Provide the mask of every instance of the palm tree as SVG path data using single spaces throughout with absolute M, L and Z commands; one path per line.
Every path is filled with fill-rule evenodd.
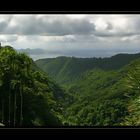
M 17 54 L 12 48 L 6 47 L 8 48 L 4 48 L 0 53 L 0 59 L 1 57 L 0 61 L 1 63 L 0 70 L 4 73 L 1 78 L 3 82 L 3 89 L 2 87 L 3 91 L 1 92 L 3 92 L 2 109 L 2 120 L 4 121 L 4 115 L 6 110 L 4 110 L 5 99 L 7 99 L 8 96 L 8 109 L 9 107 L 8 114 L 8 119 L 6 120 L 5 121 L 8 121 L 8 125 L 11 125 L 11 112 L 12 114 L 11 109 L 11 94 L 12 86 L 11 81 L 15 78 L 17 70 L 16 58 Z M 16 102 L 16 92 L 15 92 L 14 105 L 15 109 L 14 107 L 14 119 L 15 120 L 16 112 L 15 114 L 16 110 L 15 112 L 16 108 L 15 110 Z M 5 92 L 8 91 L 8 93 Z M 15 125 L 15 121 L 14 122 Z
M 16 73 L 18 68 L 16 56 L 17 55 L 14 51 L 11 56 L 10 62 L 11 68 L 13 74 L 13 78 L 14 80 L 11 80 L 10 86 L 11 84 L 11 89 L 14 89 L 14 96 L 13 94 L 14 98 L 13 113 L 13 118 L 14 116 L 13 120 L 13 124 L 15 127 L 16 123 L 16 107 L 17 109 L 16 104 L 16 99 L 17 101 L 16 97 L 16 93 L 17 95 L 16 90 L 17 86 L 15 85 L 17 85 L 17 81 L 15 79 L 16 77 Z M 9 115 L 9 121 L 10 119 L 10 113 Z M 10 111 L 10 106 L 9 108 L 9 113 Z M 9 105 L 10 103 L 10 99 L 9 100 Z M 8 93 L 10 94 L 10 92 Z M 8 96 L 10 97 L 10 95 Z
M 0 69 L 0 78 L 4 84 L 0 85 L 1 89 L 1 96 L 2 96 L 1 100 L 2 110 L 2 114 L 1 119 L 2 117 L 2 122 L 7 121 L 8 121 L 8 125 L 11 125 L 11 114 L 13 113 L 13 122 L 14 126 L 16 126 L 18 114 L 17 113 L 17 95 L 19 90 L 20 102 L 20 109 L 19 107 L 20 112 L 19 114 L 20 126 L 22 126 L 23 116 L 23 100 L 24 86 L 28 86 L 27 84 L 29 83 L 31 74 L 30 72 L 30 68 L 32 61 L 26 54 L 19 53 L 19 54 L 8 47 L 9 48 L 2 48 L 0 51 L 0 64 L 1 62 Z M 6 104 L 6 100 L 4 99 L 8 99 L 8 117 L 5 121 L 5 116 L 7 116 L 7 112 L 5 115 L 6 109 L 5 111 Z M 12 113 L 11 106 L 12 102 L 11 100 L 13 95 L 13 111 Z M 8 93 L 5 92 L 8 90 Z
M 10 81 L 14 78 L 15 70 L 15 64 L 16 58 L 15 60 L 16 56 L 15 58 L 16 54 L 16 52 L 11 48 L 7 47 L 6 51 L 7 49 L 7 58 L 6 56 L 7 60 L 7 64 L 10 68 L 8 70 L 8 80 L 6 80 L 10 82 L 8 82 L 9 86 L 8 89 L 9 87 L 9 92 L 8 96 L 9 100 L 9 110 L 8 117 L 9 115 L 8 120 L 9 125 L 10 127 L 11 117 L 11 82 Z
M 4 57 L 6 53 L 5 50 L 1 49 L 0 52 L 0 65 L 1 63 L 0 68 L 0 72 L 1 86 L 1 92 L 0 90 L 1 94 L 1 100 L 2 112 L 1 110 L 2 114 L 2 123 L 5 122 L 5 102 L 6 94 L 5 89 L 6 85 L 5 82 L 6 80 L 5 75 L 7 67 L 6 65 L 6 61 L 5 57 Z
M 28 83 L 30 79 L 29 80 L 30 72 L 31 61 L 32 62 L 31 60 L 26 54 L 22 53 L 20 55 L 20 59 L 19 60 L 21 61 L 20 66 L 20 126 L 22 126 L 23 116 L 23 94 L 24 90 L 23 92 L 24 88 L 23 90 L 24 85 L 28 84 Z

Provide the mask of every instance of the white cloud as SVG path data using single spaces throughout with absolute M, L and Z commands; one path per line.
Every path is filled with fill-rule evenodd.
M 67 15 L 59 14 L 61 15 L 55 14 L 56 15 L 50 14 L 45 15 L 38 14 L 30 15 L 16 14 L 14 15 L 0 15 L 0 41 L 3 45 L 7 44 L 11 45 L 17 49 L 24 48 L 22 49 L 29 48 L 33 49 L 38 48 L 46 50 L 49 52 L 53 52 L 50 56 L 47 52 L 46 57 L 58 55 L 72 55 L 72 52 L 76 56 L 87 56 L 92 55 L 96 55 L 96 53 L 104 55 L 103 53 L 99 53 L 98 50 L 103 52 L 103 50 L 111 51 L 111 53 L 105 53 L 109 55 L 117 50 L 123 51 L 138 50 L 140 49 L 140 14 L 134 15 L 124 15 L 120 14 L 116 15 L 110 14 L 107 15 L 93 14 L 88 15 L 84 14 L 65 14 Z M 45 57 L 45 54 L 39 54 L 39 57 Z

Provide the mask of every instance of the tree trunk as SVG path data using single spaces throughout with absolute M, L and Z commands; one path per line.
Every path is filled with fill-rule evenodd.
M 2 100 L 2 124 L 4 121 L 4 100 Z
M 14 127 L 16 124 L 16 93 L 15 91 L 14 100 Z
M 10 121 L 11 115 L 10 117 L 11 109 L 10 105 L 11 103 L 11 99 L 10 90 L 9 93 L 9 117 L 8 122 L 10 127 Z
M 23 87 L 21 83 L 20 90 L 20 102 L 21 102 L 20 106 L 21 104 L 20 109 L 20 126 L 22 126 L 23 115 L 22 112 L 23 106 L 22 108 L 23 104 L 23 98 L 22 97 Z

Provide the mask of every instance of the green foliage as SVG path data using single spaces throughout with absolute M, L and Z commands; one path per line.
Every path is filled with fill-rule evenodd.
M 43 71 L 47 73 L 58 83 L 66 87 L 73 83 L 74 82 L 82 76 L 84 72 L 94 69 L 98 68 L 104 70 L 108 71 L 109 70 L 117 70 L 128 64 L 131 61 L 139 57 L 140 57 L 140 54 L 120 54 L 107 58 L 84 58 L 66 57 L 61 57 L 42 59 L 38 60 L 35 62 Z
M 103 126 L 140 125 L 140 121 L 139 117 L 140 113 L 140 63 L 140 59 L 135 59 L 140 56 L 140 54 L 129 55 L 127 54 L 119 54 L 110 58 L 84 58 L 64 57 L 60 57 L 49 59 L 44 59 L 33 62 L 33 60 L 24 53 L 17 53 L 11 46 L 5 46 L 0 49 L 0 120 L 4 125 L 17 127 L 18 126 L 33 126 L 62 126 L 60 125 L 69 126 Z M 62 88 L 55 82 L 60 84 Z M 45 73 L 47 71 L 49 75 Z
M 5 124 L 7 126 L 21 126 L 19 127 L 26 126 L 54 126 L 61 125 L 61 122 L 59 120 L 59 107 L 57 103 L 59 104 L 58 99 L 59 96 L 60 99 L 62 94 L 63 96 L 63 91 L 40 70 L 36 71 L 38 68 L 33 64 L 33 60 L 23 53 L 17 53 L 12 47 L 8 46 L 0 48 L 0 118 L 1 122 Z M 57 95 L 58 92 L 58 96 L 55 95 Z
M 138 125 L 140 121 L 139 120 L 139 104 L 136 103 L 139 97 L 140 71 L 140 60 L 135 58 L 139 58 L 140 54 L 128 55 L 130 54 L 119 54 L 110 58 L 84 58 L 64 57 L 60 57 L 49 59 L 44 59 L 35 61 L 41 69 L 42 68 L 47 73 L 65 88 L 66 95 L 65 96 L 65 100 L 62 100 L 63 108 L 62 112 L 63 114 L 61 118 L 63 125 L 70 126 L 68 125 L 75 126 L 103 126 Z M 129 108 L 133 108 L 132 110 Z
M 138 95 L 138 97 L 131 99 L 128 105 L 128 114 L 124 117 L 122 123 L 121 121 L 120 125 L 125 126 L 139 126 L 140 124 L 140 116 L 139 118 L 140 114 L 140 98 Z
M 85 73 L 77 83 L 68 90 L 69 94 L 73 97 L 72 103 L 71 101 L 66 107 L 65 111 L 63 112 L 64 116 L 64 122 L 62 122 L 66 125 L 93 126 L 103 126 L 108 125 L 110 126 L 115 125 L 119 125 L 119 124 L 123 119 L 123 115 L 124 117 L 127 113 L 127 99 L 124 94 L 126 89 L 125 89 L 121 80 L 122 76 L 120 71 L 117 72 L 111 71 L 106 72 L 102 70 L 98 69 L 93 70 Z
M 129 99 L 128 108 L 128 116 L 127 114 L 124 118 L 124 120 L 120 125 L 137 126 L 139 126 L 140 124 L 140 116 L 139 118 L 140 114 L 140 87 L 139 89 L 140 85 L 140 59 L 138 59 L 130 63 L 127 67 L 128 71 L 127 75 L 124 79 L 125 85 L 127 89 L 126 95 Z

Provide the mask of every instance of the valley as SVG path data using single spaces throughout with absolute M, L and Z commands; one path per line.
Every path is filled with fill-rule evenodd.
M 26 54 L 17 52 L 10 46 L 3 46 L 0 50 L 0 117 L 1 123 L 8 127 L 65 127 L 74 126 L 78 127 L 82 126 L 86 127 L 87 126 L 135 126 L 140 124 L 139 115 L 140 98 L 139 94 L 140 90 L 139 86 L 140 76 L 140 54 L 118 54 L 114 56 L 106 58 L 87 58 L 65 57 L 47 58 L 34 61 Z

